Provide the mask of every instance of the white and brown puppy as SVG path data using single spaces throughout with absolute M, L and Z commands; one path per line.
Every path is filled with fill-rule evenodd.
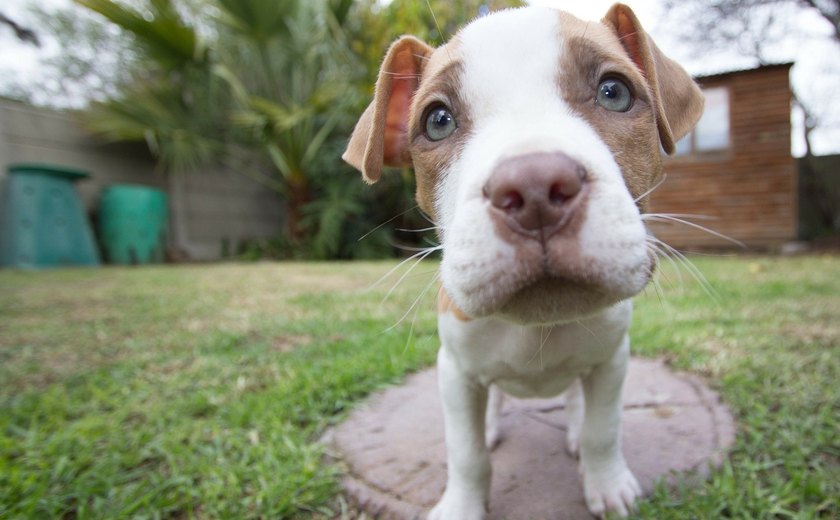
M 662 172 L 660 147 L 671 154 L 675 142 L 692 128 L 702 112 L 703 95 L 685 71 L 658 50 L 627 6 L 615 4 L 600 23 L 587 23 L 559 10 L 533 7 L 501 11 L 472 22 L 437 50 L 410 36 L 399 39 L 387 52 L 377 81 L 374 99 L 357 124 L 344 157 L 372 183 L 379 179 L 383 166 L 414 166 L 419 207 L 435 220 L 443 250 L 439 299 L 439 384 L 444 409 L 449 477 L 445 493 L 430 514 L 433 519 L 466 520 L 486 517 L 491 469 L 487 446 L 498 439 L 495 421 L 501 399 L 496 387 L 515 396 L 552 396 L 568 389 L 569 428 L 566 448 L 579 455 L 587 506 L 597 516 L 611 510 L 627 515 L 641 489 L 627 466 L 620 447 L 621 390 L 629 354 L 630 298 L 645 288 L 656 265 L 641 217 L 645 196 Z

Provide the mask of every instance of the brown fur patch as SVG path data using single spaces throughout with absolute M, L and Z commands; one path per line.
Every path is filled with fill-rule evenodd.
M 644 78 L 607 28 L 599 24 L 588 24 L 563 13 L 561 24 L 566 38 L 557 81 L 565 101 L 594 128 L 610 149 L 621 170 L 631 195 L 635 199 L 648 190 L 654 181 L 661 173 L 661 162 L 656 122 L 650 99 L 650 93 Z M 596 104 L 595 100 L 599 83 L 604 77 L 614 77 L 623 79 L 631 90 L 635 101 L 628 112 L 611 112 Z
M 458 50 L 459 42 L 456 38 L 434 52 L 427 63 L 421 84 L 413 99 L 408 126 L 409 143 L 417 186 L 416 197 L 419 207 L 435 221 L 437 217 L 434 205 L 435 191 L 441 180 L 440 176 L 461 153 L 471 130 L 472 125 L 468 103 L 462 96 L 461 79 L 463 67 Z M 447 138 L 436 142 L 429 140 L 425 135 L 425 119 L 428 108 L 441 103 L 450 109 L 458 127 L 453 134 Z
M 557 81 L 565 101 L 593 127 L 610 149 L 621 170 L 631 195 L 637 199 L 650 189 L 662 172 L 660 141 L 666 150 L 673 147 L 673 128 L 678 129 L 680 137 L 689 130 L 701 113 L 697 111 L 696 101 L 699 97 L 702 108 L 702 94 L 688 75 L 678 66 L 663 56 L 679 70 L 663 69 L 658 75 L 656 68 L 646 69 L 655 59 L 653 53 L 660 54 L 641 29 L 623 10 L 615 13 L 620 28 L 613 30 L 605 24 L 587 23 L 565 13 L 560 14 L 565 45 Z M 609 77 L 620 78 L 626 82 L 634 98 L 633 106 L 626 112 L 610 112 L 595 103 L 599 81 Z M 674 97 L 673 90 L 678 90 L 690 99 L 688 108 Z M 672 105 L 686 112 L 679 115 L 663 108 Z M 638 200 L 639 207 L 644 211 L 648 200 Z M 623 39 L 617 31 L 631 31 Z M 668 123 L 668 116 L 676 121 L 672 128 Z M 660 97 L 664 92 L 667 96 L 664 100 Z
M 669 155 L 674 152 L 676 142 L 692 128 L 703 112 L 704 98 L 699 88 L 682 67 L 664 55 L 644 30 L 632 10 L 625 5 L 618 3 L 612 6 L 603 19 L 603 24 L 611 30 L 623 47 L 627 55 L 635 64 L 646 80 L 651 93 L 651 100 L 654 110 L 662 146 Z
M 366 181 L 372 183 L 378 181 L 383 166 L 409 166 L 411 158 L 408 147 L 407 127 L 411 102 L 415 92 L 419 86 L 426 61 L 433 51 L 427 44 L 411 36 L 404 36 L 392 44 L 386 55 L 377 80 L 374 99 L 362 115 L 354 130 L 343 157 L 348 163 L 361 170 Z
M 437 298 L 437 309 L 439 314 L 449 313 L 450 312 L 459 320 L 465 322 L 470 321 L 473 319 L 465 314 L 453 301 L 446 292 L 442 285 L 440 286 Z

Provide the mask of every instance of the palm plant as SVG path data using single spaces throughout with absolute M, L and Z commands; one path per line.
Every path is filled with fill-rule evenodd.
M 225 19 L 242 35 L 246 43 L 246 49 L 239 49 L 240 56 L 251 48 L 262 66 L 259 75 L 252 77 L 240 66 L 226 77 L 243 78 L 250 83 L 247 96 L 239 98 L 239 107 L 232 113 L 232 122 L 264 150 L 283 182 L 288 208 L 289 234 L 294 239 L 300 239 L 308 227 L 302 222 L 303 210 L 310 201 L 319 170 L 336 166 L 335 156 L 324 164 L 321 153 L 342 118 L 346 118 L 348 103 L 354 97 L 347 95 L 355 59 L 337 43 L 342 37 L 340 30 L 336 30 L 335 18 L 325 4 L 315 3 L 287 6 L 298 16 L 254 15 L 260 8 L 268 3 L 257 0 L 220 0 Z M 277 20 L 277 27 L 267 27 L 265 20 Z M 222 60 L 242 64 L 249 60 Z M 233 91 L 246 91 L 237 85 Z
M 85 120 L 94 132 L 113 141 L 145 140 L 167 170 L 182 171 L 190 170 L 215 159 L 219 156 L 221 148 L 226 94 L 221 89 L 222 83 L 213 77 L 210 53 L 193 27 L 187 24 L 169 0 L 150 0 L 145 14 L 110 0 L 75 0 L 78 4 L 102 15 L 134 38 L 146 57 L 146 68 L 135 72 L 134 81 L 117 97 L 93 104 Z
M 100 135 L 115 140 L 145 140 L 167 170 L 191 170 L 213 161 L 248 175 L 283 195 L 288 203 L 288 237 L 297 243 L 316 226 L 310 218 L 306 227 L 302 221 L 304 208 L 311 200 L 319 170 L 328 167 L 320 153 L 346 114 L 353 95 L 348 96 L 347 80 L 353 76 L 354 55 L 336 43 L 342 38 L 340 19 L 345 19 L 350 4 L 348 0 L 309 3 L 290 0 L 271 2 L 260 0 L 218 0 L 213 45 L 204 43 L 195 27 L 185 22 L 170 0 L 150 0 L 145 14 L 110 0 L 76 0 L 79 4 L 97 12 L 133 36 L 146 52 L 152 64 L 121 97 L 93 105 L 87 116 L 88 125 Z M 272 170 L 253 166 L 255 157 L 264 158 Z M 345 209 L 357 209 L 356 205 L 344 204 Z

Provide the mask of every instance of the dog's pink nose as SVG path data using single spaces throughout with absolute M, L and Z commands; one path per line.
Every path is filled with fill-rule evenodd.
M 577 205 L 573 203 L 578 199 L 586 181 L 586 169 L 579 163 L 560 151 L 551 153 L 536 153 L 512 157 L 501 161 L 495 168 L 490 178 L 483 188 L 483 193 L 492 206 L 492 210 L 502 215 L 513 228 L 519 227 L 526 232 L 539 232 L 544 236 L 546 230 L 553 231 L 563 226 Z

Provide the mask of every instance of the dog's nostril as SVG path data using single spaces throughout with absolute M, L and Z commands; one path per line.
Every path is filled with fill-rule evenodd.
M 509 190 L 498 190 L 493 195 L 490 202 L 497 208 L 509 212 L 519 210 L 525 205 L 525 201 L 521 193 L 513 189 Z
M 548 197 L 550 202 L 554 204 L 561 204 L 577 195 L 582 190 L 582 177 L 571 177 L 558 181 L 551 184 Z
M 564 186 L 559 183 L 555 183 L 551 185 L 549 192 L 549 201 L 553 204 L 561 204 L 565 202 L 570 196 L 564 193 Z

